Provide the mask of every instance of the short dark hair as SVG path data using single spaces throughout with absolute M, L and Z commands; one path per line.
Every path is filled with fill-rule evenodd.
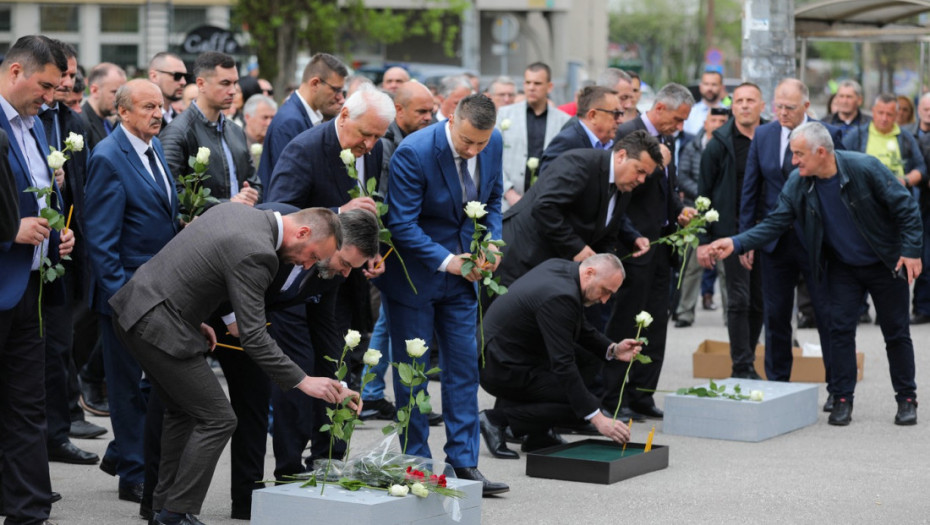
M 701 76 L 708 75 L 708 74 L 717 75 L 719 80 L 722 85 L 724 80 L 723 74 L 719 71 L 713 70 L 704 70 Z
M 224 53 L 213 51 L 208 51 L 200 54 L 194 62 L 193 71 L 195 78 L 213 74 L 216 67 L 227 69 L 236 67 L 236 63 L 233 57 Z
M 163 52 L 156 53 L 152 58 L 149 63 L 149 69 L 154 69 L 159 67 L 163 67 L 162 65 L 165 59 L 170 57 L 178 60 L 183 62 L 183 59 L 179 56 L 177 54 L 165 51 L 161 51 Z
M 534 62 L 526 67 L 525 71 L 533 71 L 531 72 L 545 71 L 547 81 L 551 81 L 551 68 L 546 64 L 542 62 Z
M 471 94 L 462 99 L 459 103 L 455 111 L 455 120 L 468 120 L 477 130 L 488 130 L 493 128 L 496 124 L 496 107 L 491 99 L 482 94 Z
M 103 62 L 92 68 L 90 73 L 87 78 L 88 85 L 95 85 L 110 74 L 111 71 L 116 70 L 124 77 L 126 76 L 125 71 L 120 67 L 115 64 L 108 62 Z
M 72 90 L 73 93 L 83 93 L 86 88 L 85 80 L 83 75 L 78 71 L 74 79 L 74 84 Z
M 355 246 L 364 257 L 369 258 L 375 257 L 378 253 L 379 247 L 379 237 L 380 229 L 377 218 L 370 211 L 359 209 L 353 209 L 339 214 L 343 237 L 343 244 L 347 246 Z
M 588 86 L 581 90 L 578 97 L 577 108 L 577 112 L 578 118 L 584 118 L 588 112 L 604 99 L 608 95 L 616 95 L 617 91 L 608 87 L 598 86 Z
M 44 68 L 48 64 L 52 64 L 63 73 L 67 70 L 67 57 L 60 42 L 43 35 L 27 35 L 18 39 L 5 55 L 3 63 L 7 64 L 18 63 L 22 65 L 26 75 L 30 75 L 40 68 Z
M 61 47 L 64 54 L 65 54 L 66 60 L 72 58 L 77 58 L 77 51 L 75 47 L 71 44 L 63 42 L 58 42 Z
M 632 79 L 641 80 L 641 78 L 637 71 L 631 70 L 625 70 L 624 72 Z
M 761 88 L 756 84 L 755 83 L 746 81 L 747 82 L 743 82 L 734 88 L 733 92 L 734 92 L 740 88 L 749 87 L 756 89 L 761 95 L 762 91 Z
M 659 141 L 654 137 L 644 130 L 637 130 L 625 136 L 614 144 L 613 151 L 625 150 L 628 157 L 639 159 L 644 150 L 650 156 L 657 166 L 663 166 L 664 163 Z
M 301 82 L 306 82 L 315 77 L 321 79 L 325 79 L 329 74 L 334 73 L 342 77 L 348 76 L 348 71 L 346 66 L 337 58 L 331 54 L 323 53 L 317 53 L 311 57 L 303 72 Z

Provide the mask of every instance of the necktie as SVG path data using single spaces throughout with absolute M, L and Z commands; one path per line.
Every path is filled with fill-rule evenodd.
M 463 182 L 463 186 L 465 193 L 466 202 L 474 201 L 478 201 L 478 191 L 471 174 L 469 171 L 467 163 L 467 159 L 462 158 L 460 161 L 460 169 Z
M 148 160 L 149 166 L 152 172 L 153 177 L 157 185 L 163 185 L 163 178 L 157 162 L 153 149 L 150 147 L 146 150 L 145 154 Z M 167 195 L 167 189 L 166 192 Z
M 793 155 L 789 144 L 786 148 L 784 156 L 784 162 L 783 160 L 782 170 L 786 180 L 794 168 L 792 160 L 793 159 Z

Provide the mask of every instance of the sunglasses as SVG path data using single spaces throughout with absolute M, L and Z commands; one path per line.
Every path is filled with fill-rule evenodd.
M 183 72 L 172 72 L 159 70 L 155 70 L 160 73 L 172 76 L 174 81 L 178 82 L 184 78 L 186 77 L 187 73 Z
M 593 108 L 597 111 L 608 113 L 613 115 L 614 119 L 618 119 L 624 115 L 624 112 L 621 110 L 611 110 L 599 108 Z

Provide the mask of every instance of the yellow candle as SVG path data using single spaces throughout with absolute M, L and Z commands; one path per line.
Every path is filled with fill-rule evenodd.
M 655 431 L 655 426 L 653 426 L 647 438 L 646 444 L 644 448 L 644 453 L 646 453 L 650 451 L 652 446 L 652 443 Z
M 629 420 L 628 425 L 628 427 L 630 430 L 631 431 L 633 419 L 632 420 L 632 416 Z M 622 449 L 621 454 L 621 458 L 623 454 L 624 453 L 627 446 L 627 443 L 624 443 Z
M 391 253 L 394 249 L 394 248 L 395 247 L 391 246 L 384 256 L 377 264 L 374 269 L 376 270 L 380 268 L 384 261 Z
M 66 225 L 64 229 L 64 234 L 65 232 L 66 234 L 69 229 L 70 223 L 72 216 L 74 207 L 72 203 L 69 209 L 68 219 L 67 217 Z
M 224 343 L 216 343 L 216 346 L 235 350 L 243 351 L 243 348 L 235 346 L 223 344 Z

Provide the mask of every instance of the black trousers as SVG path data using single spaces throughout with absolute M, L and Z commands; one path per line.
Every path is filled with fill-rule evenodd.
M 723 261 L 726 272 L 726 285 L 728 297 L 727 312 L 727 323 L 733 372 L 754 370 L 755 348 L 759 341 L 763 323 L 763 309 L 761 263 L 756 261 L 751 271 L 742 266 L 738 256 L 731 256 Z

